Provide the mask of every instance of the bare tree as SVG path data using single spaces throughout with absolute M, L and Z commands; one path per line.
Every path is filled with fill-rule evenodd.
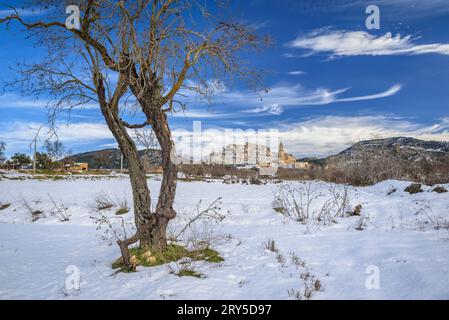
M 151 158 L 156 156 L 155 150 L 159 147 L 156 136 L 152 129 L 147 127 L 140 129 L 135 129 L 133 132 L 133 137 L 138 144 L 144 147 L 144 162 L 145 170 L 150 169 L 152 161 Z
M 50 162 L 50 167 L 53 168 L 53 165 L 54 161 L 60 158 L 64 155 L 65 151 L 65 149 L 62 143 L 63 142 L 61 142 L 57 140 L 53 141 L 47 140 L 44 144 L 44 148 L 49 158 Z
M 46 8 L 45 18 L 38 21 L 30 21 L 13 8 L 14 13 L 0 20 L 2 24 L 19 24 L 37 38 L 37 44 L 48 49 L 48 54 L 40 63 L 19 65 L 18 70 L 21 77 L 12 83 L 26 92 L 32 92 L 37 95 L 45 94 L 52 99 L 49 105 L 50 119 L 54 119 L 59 112 L 89 103 L 97 103 L 105 120 L 129 165 L 130 180 L 133 192 L 136 234 L 128 239 L 118 242 L 125 262 L 129 266 L 129 253 L 128 246 L 139 241 L 141 247 L 148 246 L 163 250 L 167 244 L 166 229 L 170 220 L 177 216 L 173 206 L 176 190 L 177 166 L 171 161 L 173 142 L 167 115 L 185 107 L 186 97 L 189 90 L 203 95 L 211 92 L 210 79 L 228 80 L 236 76 L 252 78 L 255 74 L 244 65 L 238 55 L 239 51 L 257 49 L 269 42 L 269 38 L 257 36 L 254 28 L 232 20 L 221 19 L 209 11 L 210 3 L 201 4 L 199 0 L 80 0 L 71 2 L 79 7 L 81 13 L 79 29 L 66 27 L 64 2 L 57 0 L 33 1 Z M 134 141 L 127 130 L 151 126 L 161 147 L 163 175 L 158 201 L 155 210 L 151 210 L 151 198 L 143 166 Z M 225 1 L 217 1 L 218 6 Z

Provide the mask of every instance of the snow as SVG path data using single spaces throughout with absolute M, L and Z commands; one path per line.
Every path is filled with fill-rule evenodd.
M 303 294 L 305 287 L 311 285 L 312 279 L 301 279 L 307 272 L 321 283 L 321 290 L 313 294 L 312 299 L 449 299 L 449 230 L 442 228 L 436 231 L 429 221 L 429 217 L 444 222 L 449 216 L 449 194 L 434 194 L 431 187 L 423 186 L 424 192 L 412 195 L 403 191 L 410 182 L 386 181 L 373 186 L 361 188 L 349 188 L 351 206 L 362 205 L 362 215 L 368 219 L 364 231 L 355 230 L 359 217 L 338 218 L 337 224 L 325 226 L 304 225 L 276 213 L 271 204 L 279 185 L 272 183 L 262 185 L 224 184 L 220 181 L 202 182 L 179 182 L 176 203 L 177 217 L 172 225 L 179 230 L 201 199 L 203 208 L 220 196 L 226 218 L 213 226 L 214 232 L 224 236 L 214 247 L 225 260 L 221 263 L 193 262 L 194 266 L 204 278 L 180 277 L 170 273 L 168 265 L 151 268 L 139 267 L 136 273 L 117 273 L 109 266 L 121 254 L 113 239 L 97 228 L 91 217 L 97 214 L 93 208 L 94 198 L 103 192 L 116 201 L 125 197 L 130 204 L 132 197 L 129 181 L 124 176 L 88 178 L 75 176 L 65 180 L 38 180 L 10 175 L 0 181 L 0 203 L 11 203 L 10 207 L 0 211 L 0 299 L 293 299 L 289 292 L 297 291 Z M 69 275 L 66 270 L 71 265 L 80 270 L 81 280 L 79 290 L 68 289 L 64 286 Z M 366 284 L 373 266 L 379 270 L 379 288 L 369 290 Z M 54 203 L 63 204 L 71 218 L 64 223 L 58 213 L 51 213 Z M 265 249 L 263 244 L 269 238 L 274 240 L 284 261 L 279 261 L 275 253 Z M 42 217 L 33 223 L 24 202 L 44 212 Z M 157 195 L 160 179 L 152 178 L 148 182 L 154 199 Z M 323 182 L 313 182 L 314 186 L 324 193 L 333 185 Z M 291 258 L 292 253 L 304 261 L 304 265 L 295 264 Z M 125 216 L 125 221 L 132 222 L 132 212 Z M 114 217 L 114 208 L 106 214 Z M 398 190 L 388 195 L 393 188 Z

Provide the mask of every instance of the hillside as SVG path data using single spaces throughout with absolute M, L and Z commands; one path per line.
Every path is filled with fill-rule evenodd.
M 359 142 L 338 154 L 327 158 L 325 163 L 340 164 L 357 164 L 375 158 L 384 158 L 390 160 L 398 161 L 405 164 L 411 164 L 421 162 L 437 163 L 443 161 L 449 161 L 449 142 L 429 141 L 425 141 L 412 138 L 400 137 L 395 138 L 379 139 Z
M 105 150 L 100 150 L 76 154 L 64 159 L 64 160 L 68 161 L 85 163 L 89 163 L 89 168 L 94 169 L 120 169 L 121 154 L 118 149 L 103 149 Z M 160 165 L 161 154 L 159 150 L 150 150 L 148 158 L 148 165 L 154 167 Z M 147 153 L 143 150 L 139 150 L 139 156 L 144 157 Z M 124 167 L 126 168 L 128 163 L 124 159 Z

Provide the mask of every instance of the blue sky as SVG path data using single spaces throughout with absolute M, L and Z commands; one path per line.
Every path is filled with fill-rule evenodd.
M 192 121 L 201 121 L 203 130 L 218 129 L 278 129 L 288 151 L 298 156 L 323 156 L 335 153 L 360 140 L 394 136 L 412 136 L 417 138 L 449 141 L 449 0 L 350 1 L 346 0 L 303 1 L 285 0 L 280 1 L 251 0 L 233 2 L 233 15 L 245 22 L 256 26 L 260 32 L 270 34 L 275 44 L 261 53 L 244 56 L 256 68 L 268 70 L 263 83 L 270 90 L 260 96 L 239 83 L 233 85 L 223 84 L 211 102 L 191 100 L 187 111 L 172 116 L 170 120 L 174 133 L 181 129 L 192 130 Z M 0 141 L 6 141 L 8 156 L 18 151 L 30 153 L 29 145 L 38 127 L 46 121 L 45 100 L 34 101 L 32 97 L 20 96 L 15 91 L 7 90 L 0 97 Z M 61 118 L 58 132 L 61 141 L 74 152 L 100 149 L 115 144 L 103 122 L 95 105 L 72 113 L 69 126 L 65 118 Z M 39 59 L 41 52 L 17 25 L 12 25 L 9 32 L 1 25 L 0 49 L 0 82 L 11 80 L 15 73 L 8 68 L 16 61 L 33 61 Z M 377 4 L 381 11 L 381 30 L 367 30 L 365 26 L 365 8 L 370 4 Z M 27 15 L 29 21 L 40 17 L 30 11 Z M 46 130 L 42 130 L 40 141 L 45 140 Z M 0 9 L 0 17 L 9 11 Z M 21 4 L 9 0 L 9 4 Z M 215 140 L 211 133 L 209 140 Z

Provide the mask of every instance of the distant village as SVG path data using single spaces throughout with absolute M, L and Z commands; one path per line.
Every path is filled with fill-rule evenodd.
M 272 175 L 271 171 L 275 172 L 278 168 L 301 169 L 313 169 L 315 165 L 307 161 L 298 160 L 290 153 L 286 152 L 284 145 L 281 141 L 277 152 L 272 152 L 270 148 L 266 146 L 247 143 L 243 145 L 231 144 L 227 146 L 220 152 L 214 152 L 209 155 L 208 164 L 215 165 L 233 165 L 240 168 L 250 169 L 256 167 L 262 175 Z

